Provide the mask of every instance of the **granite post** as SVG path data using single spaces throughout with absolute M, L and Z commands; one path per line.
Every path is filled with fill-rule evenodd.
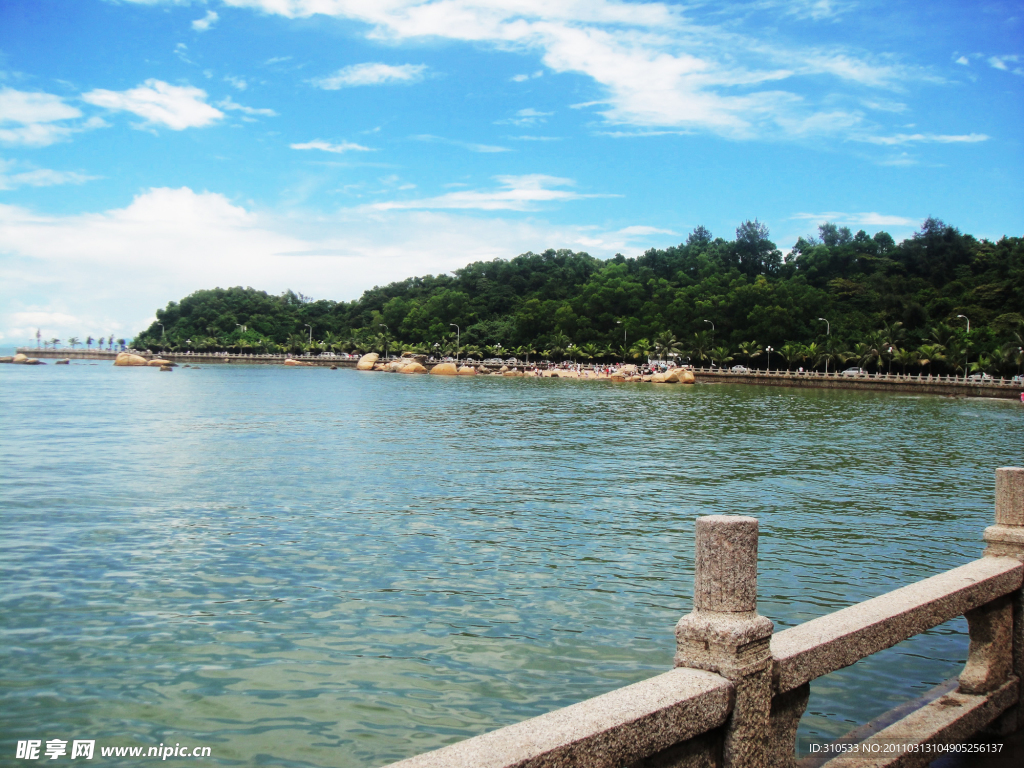
M 735 704 L 725 727 L 723 754 L 723 768 L 763 768 L 768 760 L 767 736 L 769 732 L 772 697 L 772 658 L 769 646 L 774 624 L 756 611 L 758 521 L 752 517 L 716 515 L 697 518 L 696 527 L 696 565 L 693 611 L 679 620 L 676 629 L 677 648 L 674 666 L 713 671 L 735 684 Z
M 986 669 L 1008 664 L 1010 673 L 1019 680 L 1024 680 L 1024 588 L 1006 597 L 1009 605 L 1000 609 L 994 606 L 984 613 L 974 616 L 967 614 L 971 639 L 968 662 L 963 674 L 976 678 L 983 677 Z M 984 539 L 988 546 L 983 554 L 987 557 L 1011 557 L 1024 562 L 1024 467 L 1003 467 L 996 470 L 995 498 L 995 524 L 985 530 Z M 994 731 L 1005 733 L 1024 728 L 1024 706 L 1017 704 L 994 724 Z M 996 649 L 1001 636 L 1003 641 L 1001 651 Z M 1012 635 L 1011 639 L 1004 638 L 1007 633 Z M 1012 613 L 1012 619 L 1007 617 L 1005 613 Z

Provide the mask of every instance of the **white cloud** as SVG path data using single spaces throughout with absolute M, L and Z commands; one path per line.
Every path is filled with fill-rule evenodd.
M 14 173 L 17 163 L 0 159 L 0 190 L 12 190 L 23 186 L 42 187 L 69 184 L 80 184 L 99 178 L 76 172 L 32 168 Z
M 127 111 L 142 117 L 150 124 L 163 125 L 175 130 L 207 126 L 223 117 L 223 113 L 205 102 L 207 94 L 201 89 L 190 86 L 175 86 L 156 79 L 147 79 L 145 83 L 135 88 L 120 92 L 101 89 L 90 91 L 82 96 L 83 100 L 91 104 L 116 111 Z
M 512 77 L 510 81 L 517 82 L 525 82 L 531 79 L 542 77 L 544 73 L 543 70 L 538 70 L 530 74 L 518 74 Z
M 891 136 L 857 136 L 853 138 L 858 141 L 886 146 L 892 146 L 916 143 L 975 143 L 987 141 L 990 137 L 984 134 L 975 133 L 960 135 L 948 135 L 925 133 L 915 133 L 913 134 L 898 134 Z
M 1018 75 L 1024 75 L 1024 68 L 1017 66 L 1010 66 L 1021 62 L 1022 57 L 1015 55 L 1005 55 L 1003 56 L 992 56 L 988 58 L 988 62 L 992 67 L 1002 71 L 1008 71 Z
M 140 330 L 156 309 L 199 289 L 247 284 L 274 293 L 290 288 L 312 296 L 343 300 L 356 299 L 364 289 L 413 275 L 438 274 L 460 268 L 470 261 L 509 258 L 529 250 L 538 251 L 551 247 L 584 248 L 601 257 L 629 248 L 637 234 L 550 224 L 533 218 L 523 221 L 445 211 L 348 209 L 328 215 L 279 214 L 247 209 L 218 194 L 181 189 L 149 189 L 125 207 L 96 213 L 61 216 L 39 214 L 21 207 L 0 204 L 0 332 L 16 339 L 29 338 L 40 325 L 45 333 L 59 336 L 107 333 L 129 336 Z M 547 177 L 533 177 L 538 186 Z
M 247 115 L 277 116 L 277 114 L 273 109 L 265 108 L 254 108 L 235 103 L 229 96 L 219 102 L 217 102 L 217 106 L 224 110 L 235 111 L 239 111 Z
M 641 225 L 634 225 L 618 230 L 618 234 L 626 236 L 645 236 L 655 234 L 677 235 L 677 233 L 671 230 Z
M 411 138 L 418 141 L 433 142 L 447 144 L 464 148 L 477 153 L 483 153 L 487 154 L 508 152 L 513 151 L 506 147 L 477 143 L 468 142 L 441 137 L 428 134 L 411 136 Z
M 960 57 L 955 60 L 955 63 L 960 65 L 967 66 L 971 65 L 969 59 L 965 56 L 961 55 Z
M 334 153 L 342 153 L 350 151 L 374 151 L 374 149 L 355 143 L 344 141 L 338 144 L 334 144 L 318 139 L 308 142 L 291 144 L 290 148 L 298 150 L 319 150 Z
M 83 117 L 80 110 L 66 103 L 61 97 L 43 92 L 25 92 L 5 87 L 0 90 L 0 143 L 38 147 L 47 146 L 68 137 L 77 130 L 95 125 L 75 126 L 63 124 L 67 121 Z
M 215 11 L 209 10 L 203 18 L 195 20 L 192 23 L 193 30 L 201 32 L 207 31 L 216 23 L 220 16 Z
M 426 65 L 400 65 L 396 66 L 380 63 L 364 63 L 346 67 L 329 76 L 314 79 L 311 82 L 318 87 L 327 90 L 337 90 L 344 87 L 362 86 L 401 83 L 413 83 L 422 80 L 426 69 Z
M 831 222 L 839 224 L 850 224 L 858 226 L 915 226 L 921 219 L 894 215 L 880 214 L 875 212 L 849 213 L 831 211 L 823 213 L 800 213 L 793 215 L 791 219 L 802 220 L 810 220 L 820 223 Z
M 607 122 L 641 126 L 704 130 L 739 139 L 763 135 L 790 137 L 794 126 L 803 130 L 796 138 L 814 132 L 837 133 L 859 122 L 853 114 L 838 128 L 828 114 L 818 115 L 819 109 L 808 99 L 774 89 L 765 91 L 763 84 L 824 76 L 859 86 L 893 89 L 925 76 L 890 57 L 869 57 L 851 48 L 820 49 L 781 44 L 728 31 L 728 26 L 695 23 L 684 7 L 657 2 L 515 0 L 397 0 L 385 3 L 360 3 L 349 0 L 225 0 L 232 5 L 249 7 L 294 18 L 323 14 L 363 21 L 370 26 L 369 37 L 387 40 L 434 37 L 489 44 L 502 50 L 538 51 L 546 68 L 557 73 L 578 73 L 592 79 L 605 94 L 598 103 Z M 805 0 L 797 5 L 768 2 L 767 6 L 810 18 L 830 18 L 847 9 L 850 3 L 825 0 Z M 529 77 L 517 74 L 512 80 L 523 82 Z
M 540 174 L 518 176 L 495 176 L 501 187 L 494 190 L 470 190 L 453 192 L 430 198 L 402 201 L 392 201 L 374 204 L 368 207 L 379 210 L 414 209 L 459 209 L 528 211 L 536 209 L 538 203 L 561 202 L 597 197 L 606 197 L 610 195 L 582 194 L 559 188 L 573 185 L 573 180 Z
M 248 85 L 247 81 L 242 78 L 229 75 L 224 77 L 224 81 L 230 84 L 239 91 L 243 91 L 247 89 Z
M 525 108 L 517 111 L 513 117 L 495 121 L 495 124 L 511 124 L 519 126 L 527 126 L 536 124 L 546 122 L 546 118 L 554 114 L 553 112 L 543 112 L 530 108 Z

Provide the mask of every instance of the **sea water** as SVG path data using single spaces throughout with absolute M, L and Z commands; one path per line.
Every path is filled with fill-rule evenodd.
M 660 386 L 581 381 L 385 375 L 321 368 L 215 365 L 164 372 L 74 360 L 70 366 L 0 366 L 0 570 L 0 764 L 12 763 L 18 740 L 94 740 L 100 746 L 210 746 L 205 764 L 370 767 L 399 759 L 552 710 L 665 671 L 672 666 L 674 623 L 692 608 L 694 518 L 702 514 L 743 513 L 761 520 L 759 609 L 782 629 L 967 562 L 981 555 L 981 531 L 992 521 L 994 468 L 1024 463 L 1024 408 L 1012 401 L 720 385 Z M 798 746 L 829 740 L 958 673 L 966 654 L 965 624 L 961 618 L 814 683 Z

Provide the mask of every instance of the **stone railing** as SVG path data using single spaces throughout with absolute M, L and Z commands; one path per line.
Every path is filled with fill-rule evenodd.
M 848 749 L 822 762 L 829 767 L 925 766 L 940 755 L 933 747 L 968 740 L 984 729 L 1004 735 L 1024 727 L 1020 685 L 1024 666 L 1024 468 L 1002 468 L 996 471 L 996 524 L 985 530 L 987 546 L 982 559 L 775 634 L 770 620 L 756 613 L 758 520 L 740 516 L 710 516 L 697 518 L 694 608 L 676 626 L 677 649 L 674 670 L 568 707 L 396 763 L 391 768 L 620 768 L 788 768 L 794 765 L 797 726 L 808 703 L 809 682 L 961 615 L 967 617 L 970 639 L 967 664 L 957 680 L 913 706 L 904 705 L 876 721 L 885 725 L 841 740 Z

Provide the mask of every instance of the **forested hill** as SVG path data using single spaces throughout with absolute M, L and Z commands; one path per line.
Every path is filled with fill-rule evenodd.
M 483 354 L 516 350 L 552 357 L 607 359 L 667 353 L 723 363 L 736 359 L 757 363 L 758 350 L 771 346 L 791 362 L 812 366 L 856 360 L 870 367 L 890 364 L 956 370 L 965 366 L 1010 373 L 1020 365 L 1024 303 L 1024 239 L 1007 236 L 997 242 L 979 240 L 931 217 L 914 236 L 898 244 L 884 231 L 872 236 L 825 223 L 816 238 L 800 238 L 785 259 L 758 221 L 742 223 L 732 241 L 714 237 L 700 226 L 680 246 L 650 250 L 634 259 L 619 255 L 606 261 L 566 250 L 527 253 L 512 259 L 473 263 L 451 275 L 416 277 L 367 291 L 353 303 L 311 299 L 289 291 L 277 297 L 249 288 L 202 290 L 157 312 L 158 320 L 133 341 L 136 348 L 323 351 L 380 349 L 386 341 L 392 351 L 452 349 L 458 336 L 465 352 Z

